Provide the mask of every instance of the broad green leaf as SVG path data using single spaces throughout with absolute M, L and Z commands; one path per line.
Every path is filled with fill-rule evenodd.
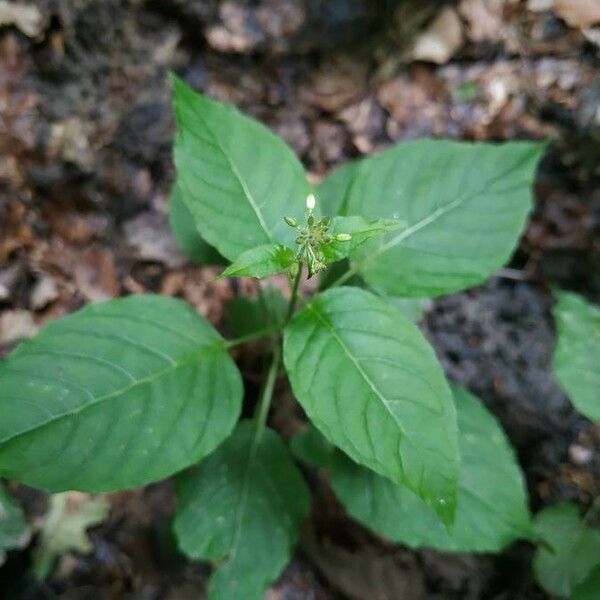
M 356 261 L 355 267 L 369 285 L 381 292 L 395 296 L 427 297 L 454 292 L 480 283 L 506 263 L 514 249 L 532 205 L 532 185 L 537 163 L 544 147 L 542 143 L 512 142 L 498 145 L 425 139 L 400 143 L 389 150 L 361 162 L 348 193 L 344 214 L 359 214 L 367 218 L 397 218 L 407 220 L 408 228 L 368 243 Z
M 266 244 L 243 252 L 227 269 L 222 272 L 222 277 L 230 276 L 235 277 L 250 277 L 261 278 L 284 271 L 291 266 L 295 259 L 295 255 L 293 250 L 287 247 L 277 244 Z
M 4 561 L 5 551 L 22 547 L 27 544 L 30 534 L 24 515 L 20 507 L 14 500 L 2 482 L 0 480 L 0 566 Z
M 430 300 L 425 298 L 411 298 L 387 296 L 383 296 L 383 299 L 387 301 L 403 315 L 407 318 L 414 322 L 418 322 L 421 318 Z
M 404 222 L 393 219 L 374 219 L 368 220 L 358 216 L 350 216 L 348 217 L 334 217 L 331 222 L 328 233 L 333 237 L 339 234 L 347 234 L 351 235 L 351 239 L 347 241 L 339 241 L 335 240 L 328 244 L 322 246 L 323 254 L 328 262 L 333 262 L 341 260 L 356 252 L 358 248 L 368 240 L 392 231 L 400 230 L 406 226 Z
M 564 597 L 569 597 L 574 587 L 583 582 L 594 568 L 600 564 L 600 531 L 587 526 L 582 519 L 577 506 L 570 503 L 562 503 L 545 508 L 535 516 L 536 533 L 550 548 L 539 544 L 533 562 L 534 573 L 538 582 L 547 592 Z
M 598 600 L 600 597 L 600 565 L 595 567 L 584 581 L 576 586 L 572 596 L 573 600 Z
M 172 298 L 147 295 L 124 298 L 88 306 L 78 312 L 50 324 L 37 336 L 18 347 L 0 366 L 0 475 L 52 491 L 72 490 L 105 491 L 141 486 L 163 478 L 196 462 L 211 452 L 233 429 L 241 409 L 242 385 L 238 370 L 226 351 L 224 341 L 206 320 L 183 302 Z
M 302 165 L 289 147 L 261 124 L 242 115 L 234 108 L 211 100 L 195 92 L 174 75 L 175 111 L 178 131 L 175 141 L 174 154 L 178 183 L 183 189 L 183 199 L 194 218 L 203 238 L 229 260 L 234 260 L 243 252 L 260 245 L 275 243 L 292 246 L 296 234 L 284 222 L 284 216 L 294 217 L 301 222 L 305 208 L 305 199 L 310 190 Z
M 353 181 L 361 161 L 353 161 L 333 170 L 317 187 L 316 193 L 319 204 L 320 203 L 323 214 L 332 217 L 339 214 L 343 214 L 344 204 Z
M 267 328 L 272 325 L 283 325 L 287 311 L 287 302 L 278 289 L 272 286 L 266 286 L 257 298 L 251 298 L 243 296 L 237 296 L 230 301 L 226 308 L 226 321 L 235 336 L 244 336 Z
M 87 529 L 100 524 L 106 519 L 110 511 L 110 504 L 106 498 L 101 496 L 94 497 L 77 492 L 68 492 L 54 495 L 50 498 L 50 507 L 45 519 L 33 557 L 34 569 L 37 577 L 43 580 L 50 574 L 57 558 L 69 551 L 75 551 L 86 554 L 92 552 L 93 546 L 87 534 Z
M 178 505 L 175 517 L 174 526 L 181 550 L 191 558 L 217 561 L 216 570 L 209 584 L 209 598 L 223 600 L 260 600 L 267 588 L 279 575 L 290 557 L 309 507 L 309 494 L 301 474 L 295 465 L 287 448 L 275 432 L 267 429 L 257 439 L 255 422 L 241 422 L 230 438 L 212 455 L 198 466 L 180 475 L 178 479 Z
M 201 264 L 222 264 L 224 260 L 215 249 L 203 240 L 196 226 L 193 218 L 182 198 L 182 189 L 175 183 L 172 192 L 169 207 L 169 221 L 172 232 L 179 247 L 195 262 Z
M 475 397 L 455 387 L 453 391 L 457 407 L 461 461 L 460 467 L 455 521 L 451 534 L 442 526 L 434 511 L 405 486 L 396 484 L 353 461 L 329 444 L 313 428 L 293 439 L 292 447 L 296 455 L 313 466 L 326 468 L 329 472 L 333 489 L 351 516 L 384 537 L 413 548 L 428 546 L 444 551 L 479 552 L 498 552 L 515 540 L 532 537 L 532 527 L 527 506 L 527 498 L 522 475 L 509 442 L 496 421 Z
M 458 454 L 456 412 L 443 372 L 433 351 L 416 326 L 383 300 L 364 290 L 346 287 L 328 290 L 296 314 L 285 329 L 284 358 L 294 393 L 312 421 L 328 439 L 355 460 L 398 483 L 404 483 L 433 507 L 446 523 L 451 523 L 454 514 L 458 469 Z
M 558 340 L 553 362 L 554 371 L 558 380 L 579 412 L 594 421 L 600 421 L 600 309 L 573 293 L 559 292 L 558 301 L 554 309 L 554 315 L 557 325 Z

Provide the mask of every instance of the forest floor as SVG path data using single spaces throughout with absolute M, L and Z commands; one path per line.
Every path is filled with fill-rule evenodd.
M 214 280 L 219 270 L 191 265 L 173 244 L 165 217 L 174 171 L 171 156 L 173 122 L 168 72 L 173 69 L 196 88 L 263 121 L 292 145 L 316 182 L 334 166 L 408 138 L 428 136 L 478 140 L 552 139 L 537 178 L 535 210 L 510 264 L 482 287 L 429 302 L 420 323 L 450 377 L 478 395 L 498 418 L 515 447 L 526 478 L 532 510 L 566 499 L 587 507 L 600 492 L 600 429 L 578 415 L 551 376 L 550 364 L 554 338 L 551 286 L 574 290 L 596 302 L 600 300 L 600 67 L 600 29 L 585 21 L 585 14 L 553 10 L 553 1 L 462 0 L 446 10 L 444 27 L 387 18 L 385 0 L 263 0 L 255 2 L 207 0 L 36 0 L 4 13 L 0 38 L 0 358 L 45 323 L 91 302 L 129 293 L 154 292 L 183 297 L 222 330 L 224 307 L 236 293 L 251 291 L 251 285 Z M 268 594 L 269 600 L 299 599 L 544 599 L 531 574 L 532 545 L 519 542 L 500 555 L 447 555 L 428 550 L 410 551 L 379 539 L 346 517 L 328 490 L 318 490 L 320 508 L 290 566 Z M 91 531 L 92 553 L 64 555 L 45 584 L 35 582 L 28 570 L 34 545 L 12 554 L 0 571 L 0 597 L 17 599 L 193 599 L 204 589 L 210 567 L 187 562 L 175 549 L 168 525 L 174 501 L 170 481 L 142 490 L 112 494 L 109 520 Z M 47 498 L 22 486 L 14 488 L 32 524 L 42 521 Z M 239 359 L 252 370 L 253 357 L 240 355 Z

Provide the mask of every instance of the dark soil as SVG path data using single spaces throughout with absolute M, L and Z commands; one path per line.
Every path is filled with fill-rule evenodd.
M 549 10 L 535 12 L 516 2 L 471 21 L 468 1 L 458 3 L 466 42 L 441 65 L 413 61 L 409 50 L 412 37 L 427 26 L 431 15 L 411 6 L 412 19 L 393 19 L 398 9 L 394 0 L 263 0 L 254 2 L 207 0 L 39 0 L 26 3 L 38 9 L 41 19 L 32 32 L 4 26 L 0 36 L 0 357 L 42 324 L 89 302 L 124 294 L 151 291 L 183 297 L 221 328 L 224 306 L 236 292 L 228 281 L 214 282 L 215 270 L 190 265 L 174 246 L 166 224 L 169 189 L 173 179 L 171 96 L 167 73 L 174 69 L 196 88 L 220 100 L 232 102 L 273 128 L 294 148 L 316 180 L 334 166 L 407 138 L 426 136 L 484 140 L 552 138 L 537 181 L 535 212 L 510 265 L 482 287 L 433 301 L 421 323 L 451 378 L 478 394 L 500 420 L 516 449 L 528 483 L 533 511 L 560 500 L 572 500 L 586 508 L 600 492 L 600 429 L 577 414 L 551 376 L 550 363 L 554 337 L 551 286 L 575 290 L 598 302 L 600 298 L 600 86 L 598 48 Z M 520 542 L 498 556 L 444 555 L 428 550 L 412 552 L 375 537 L 348 519 L 322 482 L 314 481 L 316 509 L 297 554 L 268 599 L 546 599 L 532 579 L 530 563 L 533 547 Z M 176 550 L 168 526 L 174 500 L 170 482 L 111 496 L 111 518 L 92 532 L 94 551 L 88 556 L 63 556 L 46 585 L 37 584 L 28 573 L 31 549 L 12 553 L 0 572 L 0 597 L 10 599 L 184 599 L 201 597 L 209 571 L 206 565 L 188 563 Z M 17 491 L 32 522 L 44 511 L 44 496 L 22 487 Z M 238 356 L 252 372 L 253 356 Z

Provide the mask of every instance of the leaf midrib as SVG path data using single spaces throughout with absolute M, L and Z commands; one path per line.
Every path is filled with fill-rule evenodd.
M 520 164 L 513 164 L 503 172 L 491 178 L 482 188 L 470 193 L 460 196 L 447 204 L 436 209 L 428 215 L 402 231 L 396 236 L 386 243 L 381 245 L 371 254 L 356 262 L 356 269 L 359 270 L 379 256 L 390 249 L 395 247 L 405 240 L 447 213 L 472 199 L 476 196 L 485 192 L 488 187 L 494 185 L 506 177 L 508 177 L 513 171 L 521 166 Z M 524 184 L 520 182 L 509 189 L 522 187 Z
M 192 364 L 204 354 L 208 352 L 217 351 L 226 347 L 224 342 L 221 341 L 217 344 L 207 345 L 186 356 L 182 361 L 173 364 L 151 375 L 147 376 L 119 389 L 96 398 L 92 401 L 82 404 L 71 410 L 55 415 L 51 418 L 43 422 L 37 423 L 33 426 L 9 437 L 0 439 L 0 445 L 11 442 L 38 429 L 45 427 L 61 419 L 73 416 L 100 403 L 126 393 L 135 388 L 152 382 L 178 369 Z
M 254 212 L 260 225 L 270 242 L 274 242 L 274 239 L 264 219 L 263 214 L 241 174 L 238 168 L 222 144 L 218 136 L 214 132 L 210 126 L 208 121 L 204 115 L 199 111 L 199 116 L 208 131 L 226 159 Z
M 402 425 L 399 421 L 397 417 L 391 409 L 388 402 L 351 352 L 343 339 L 339 336 L 331 323 L 319 312 L 315 308 L 314 304 L 309 304 L 307 307 L 325 327 L 333 338 L 338 344 L 351 361 L 359 373 L 382 403 L 398 427 L 401 433 L 406 439 L 410 439 Z M 398 457 L 401 462 L 401 456 Z M 380 462 L 375 456 L 378 463 Z

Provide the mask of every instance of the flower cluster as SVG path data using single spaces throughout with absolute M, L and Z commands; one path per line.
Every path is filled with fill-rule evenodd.
M 316 204 L 315 194 L 310 193 L 306 199 L 306 227 L 302 228 L 294 218 L 286 217 L 285 222 L 291 227 L 298 230 L 299 234 L 295 241 L 299 247 L 296 254 L 296 261 L 289 272 L 292 277 L 297 276 L 300 263 L 306 263 L 309 278 L 317 273 L 326 269 L 326 262 L 322 247 L 335 241 L 342 242 L 347 242 L 351 240 L 351 234 L 341 233 L 332 236 L 328 232 L 331 218 L 325 217 L 318 220 L 313 215 Z

